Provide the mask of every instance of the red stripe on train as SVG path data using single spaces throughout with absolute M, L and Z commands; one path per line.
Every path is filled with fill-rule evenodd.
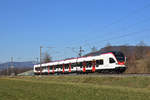
M 83 62 L 83 72 L 86 72 L 86 62 Z
M 50 67 L 48 65 L 48 75 L 50 72 Z
M 71 72 L 71 62 L 69 65 L 69 72 Z
M 95 70 L 95 63 L 97 62 L 93 61 L 92 64 L 93 62 L 92 72 L 95 72 L 96 68 Z
M 63 72 L 62 70 L 63 74 L 65 71 L 65 67 L 64 69 L 65 65 L 63 63 Z
M 83 72 L 86 72 L 86 67 L 84 66 L 83 68 Z
M 55 73 L 54 69 L 54 65 L 53 68 L 52 73 L 54 74 Z

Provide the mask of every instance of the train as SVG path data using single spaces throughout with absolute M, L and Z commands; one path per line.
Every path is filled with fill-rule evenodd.
M 63 74 L 75 73 L 78 74 L 85 74 L 98 72 L 99 73 L 123 73 L 127 68 L 125 64 L 126 60 L 126 58 L 122 52 L 118 51 L 111 51 L 107 52 L 104 52 L 98 55 L 94 56 L 86 56 L 74 58 L 62 60 L 45 63 L 39 64 L 34 65 L 34 66 L 33 70 L 35 75 L 43 75 L 58 74 L 56 75 Z

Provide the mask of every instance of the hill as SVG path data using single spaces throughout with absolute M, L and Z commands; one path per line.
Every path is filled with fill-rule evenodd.
M 32 61 L 27 61 L 25 62 L 13 62 L 13 66 L 15 68 L 33 68 L 33 65 L 36 63 Z M 0 70 L 3 70 L 7 68 L 11 68 L 10 67 L 12 64 L 11 62 L 6 62 L 8 63 L 4 63 L 0 64 Z
M 91 52 L 85 55 L 86 56 L 95 56 L 100 54 L 104 52 L 111 51 L 122 51 L 126 56 L 130 54 L 135 53 L 140 46 L 109 46 L 102 48 L 99 50 L 95 52 Z M 150 46 L 142 46 L 143 49 L 147 51 L 148 50 L 150 50 Z

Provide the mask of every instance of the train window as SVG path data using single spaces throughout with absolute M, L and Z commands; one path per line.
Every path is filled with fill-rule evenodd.
M 42 67 L 43 70 L 46 70 L 46 67 Z
M 115 63 L 115 60 L 113 58 L 109 58 L 109 63 Z
M 88 67 L 87 66 L 85 61 L 83 62 L 82 63 L 82 68 Z
M 85 64 L 85 65 L 88 69 L 89 66 L 89 64 L 88 60 Z
M 78 65 L 78 63 L 75 63 L 75 67 L 79 66 Z
M 89 62 L 86 62 L 86 66 L 88 69 L 89 65 Z
M 125 61 L 125 57 L 123 53 L 121 52 L 113 52 L 113 53 L 118 61 L 122 62 Z
M 58 64 L 58 68 L 61 68 L 63 66 L 59 65 Z
M 36 71 L 40 71 L 40 68 L 35 68 Z
M 83 64 L 80 62 L 76 64 L 79 66 L 81 66 Z
M 102 60 L 96 60 L 96 67 L 100 66 L 98 65 L 103 65 L 104 63 L 104 61 Z
M 82 62 L 80 62 L 78 63 L 77 64 L 81 69 L 82 67 Z
M 83 66 L 81 63 L 80 65 L 79 65 L 81 69 Z
M 69 68 L 69 64 L 65 64 L 65 69 L 68 69 Z
M 87 67 L 91 67 L 92 65 L 92 61 L 87 61 L 86 63 Z
M 58 65 L 54 66 L 57 68 L 58 68 Z
M 76 63 L 72 63 L 71 65 L 72 67 L 76 67 L 78 65 Z
M 83 68 L 83 62 L 79 62 L 81 63 L 79 64 L 80 68 Z
M 60 65 L 58 66 L 61 68 L 64 66 Z
M 52 70 L 52 66 L 50 66 L 50 70 Z

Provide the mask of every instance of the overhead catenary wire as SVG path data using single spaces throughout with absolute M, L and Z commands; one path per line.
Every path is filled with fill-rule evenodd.
M 141 33 L 141 34 L 133 35 L 133 36 L 128 36 L 128 38 L 127 37 L 124 37 L 124 39 L 120 38 L 117 40 L 116 41 L 111 41 L 111 43 L 113 43 L 113 44 L 118 44 L 119 45 L 118 43 L 119 43 L 119 41 L 124 42 L 124 44 L 121 45 L 135 45 L 138 44 L 140 41 L 144 41 L 144 42 L 149 41 L 150 42 L 148 39 L 149 37 L 148 34 L 143 34 Z M 138 40 L 134 40 L 134 38 L 136 37 L 136 39 L 138 39 Z M 147 31 L 144 32 L 150 32 L 150 31 L 147 30 Z M 133 44 L 131 44 L 132 42 Z M 139 41 L 139 40 L 141 40 Z M 137 43 L 135 44 L 135 43 Z
M 150 31 L 150 28 L 146 29 L 140 31 L 132 32 L 124 34 L 117 36 L 112 37 L 101 41 L 102 42 L 107 42 L 108 40 L 111 41 L 109 40 L 121 41 L 118 39 L 124 38 L 130 36 L 134 35 L 132 36 L 134 36 L 139 34 L 143 32 L 147 32 Z
M 148 22 L 149 20 L 150 22 L 150 17 L 148 18 L 147 18 L 136 23 L 129 25 L 123 29 L 126 31 L 130 29 L 132 29 L 132 27 L 135 27 L 137 25 Z M 110 38 L 114 38 L 114 36 L 113 37 L 107 38 L 96 42 L 96 43 L 106 41 L 112 39 Z M 92 41 L 91 39 L 89 43 L 85 43 L 89 45 L 90 45 L 91 40 Z M 116 31 L 118 32 L 122 32 L 124 30 L 119 30 L 121 31 Z M 112 34 L 114 35 L 114 33 L 108 33 L 111 34 L 109 36 Z M 125 33 L 125 35 L 126 35 L 126 34 Z M 117 36 L 118 38 L 118 35 Z
M 102 28 L 103 30 L 108 30 L 110 26 L 111 27 L 111 26 L 119 23 L 125 20 L 126 20 L 133 15 L 140 13 L 145 10 L 145 9 L 150 8 L 150 3 L 147 4 L 143 6 L 141 8 L 138 8 L 130 12 L 129 13 L 121 18 L 119 18 L 119 19 L 112 22 L 112 23 L 103 26 L 103 28 Z M 109 32 L 106 32 L 105 34 L 107 34 L 108 33 L 109 34 Z M 134 24 L 138 24 L 138 22 Z M 97 35 L 95 37 L 98 37 Z M 130 26 L 128 26 L 130 28 Z M 143 21 L 144 22 L 144 20 Z M 145 20 L 146 21 L 146 20 Z M 101 30 L 102 31 L 102 30 Z M 104 33 L 104 32 L 103 33 Z M 86 40 L 87 41 L 87 40 Z M 90 40 L 91 41 L 91 40 Z M 75 42 L 75 41 L 74 41 Z M 89 44 L 89 43 L 88 44 Z
M 122 16 L 124 17 L 117 19 L 119 20 L 116 20 L 109 24 L 104 26 L 103 27 L 104 30 L 113 25 L 121 22 L 125 20 L 130 17 L 130 16 L 141 12 L 142 11 L 144 11 L 142 10 L 150 7 L 150 2 L 149 4 L 145 5 L 141 8 L 135 9 L 135 10 L 130 12 L 130 13 L 125 16 Z
M 130 36 L 134 35 L 133 36 L 140 34 L 144 32 L 146 32 L 150 31 L 150 28 L 146 29 L 144 29 L 139 31 L 131 32 L 119 35 L 120 36 L 116 36 L 112 37 L 99 41 L 99 43 L 94 43 L 97 44 L 101 43 L 102 44 L 96 46 L 103 46 L 102 43 L 109 41 L 107 40 L 111 41 L 109 40 L 113 41 L 111 40 L 117 41 L 121 41 L 118 39 L 124 38 Z

